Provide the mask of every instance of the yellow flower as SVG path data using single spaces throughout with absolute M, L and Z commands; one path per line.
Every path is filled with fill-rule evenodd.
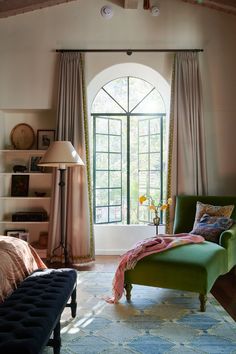
M 156 207 L 154 205 L 150 205 L 149 208 L 151 211 L 155 212 L 156 211 Z
M 147 205 L 150 211 L 157 213 L 159 208 L 160 210 L 161 211 L 166 211 L 172 203 L 172 198 L 168 198 L 168 200 L 164 203 L 163 203 L 160 201 L 159 203 L 155 203 L 154 199 L 151 196 L 147 195 L 141 195 L 139 198 L 139 203 L 142 204 L 146 201 L 149 200 L 150 204 L 149 206 Z
M 142 203 L 145 202 L 147 199 L 148 198 L 144 195 L 143 195 L 139 197 L 139 200 L 140 204 L 144 204 Z
M 160 208 L 161 211 L 163 211 L 167 209 L 168 208 L 168 204 L 163 204 Z

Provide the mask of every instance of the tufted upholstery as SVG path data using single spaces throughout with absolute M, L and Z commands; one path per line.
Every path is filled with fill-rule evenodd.
M 74 300 L 72 306 L 72 316 L 75 317 L 76 310 L 75 295 L 77 272 L 72 269 L 59 269 L 57 270 L 47 269 L 42 271 L 36 271 L 25 279 L 21 284 L 0 306 L 0 353 L 9 354 L 34 354 L 41 353 L 43 349 L 48 343 L 52 331 L 56 328 L 56 332 L 55 341 L 48 344 L 54 347 L 54 353 L 60 353 L 60 330 L 59 323 L 61 314 L 72 294 Z

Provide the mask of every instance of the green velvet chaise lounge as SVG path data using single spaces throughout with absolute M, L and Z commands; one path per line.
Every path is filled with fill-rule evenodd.
M 126 271 L 125 274 L 124 287 L 126 291 L 126 297 L 129 302 L 131 296 L 132 284 L 135 284 L 195 292 L 199 294 L 200 304 L 200 310 L 205 312 L 207 295 L 210 291 L 214 283 L 219 276 L 228 272 L 232 267 L 236 265 L 236 223 L 228 230 L 223 232 L 220 237 L 219 244 L 206 241 L 200 244 L 192 244 L 180 246 L 166 251 L 148 256 L 140 260 L 136 265 L 134 269 Z M 181 233 L 190 232 L 193 228 L 196 209 L 196 202 L 199 201 L 205 204 L 218 205 L 222 206 L 227 205 L 235 205 L 231 218 L 236 220 L 236 197 L 228 196 L 177 196 L 176 203 L 174 229 L 174 233 Z

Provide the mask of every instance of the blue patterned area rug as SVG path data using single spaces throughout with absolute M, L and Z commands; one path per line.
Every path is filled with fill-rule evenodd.
M 207 304 L 207 309 L 205 313 L 199 312 L 199 305 L 198 294 L 172 290 L 141 286 L 134 286 L 132 290 L 132 300 L 129 304 L 124 296 L 118 305 L 107 304 L 102 298 L 103 295 L 111 295 L 111 285 L 114 273 L 84 271 L 78 273 L 78 284 L 77 297 L 78 301 L 77 318 L 71 319 L 69 308 L 64 311 L 61 322 L 62 328 L 62 345 L 61 354 L 152 354 L 163 353 L 167 354 L 224 353 L 236 353 L 236 324 L 214 298 L 210 294 Z M 50 352 L 46 349 L 45 353 Z

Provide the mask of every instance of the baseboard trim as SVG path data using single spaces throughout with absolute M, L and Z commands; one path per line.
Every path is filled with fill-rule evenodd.
M 98 249 L 96 250 L 95 251 L 95 255 L 100 255 L 98 256 L 107 255 L 120 255 L 124 254 L 127 250 L 128 249 L 114 249 L 116 250 L 110 249 Z

